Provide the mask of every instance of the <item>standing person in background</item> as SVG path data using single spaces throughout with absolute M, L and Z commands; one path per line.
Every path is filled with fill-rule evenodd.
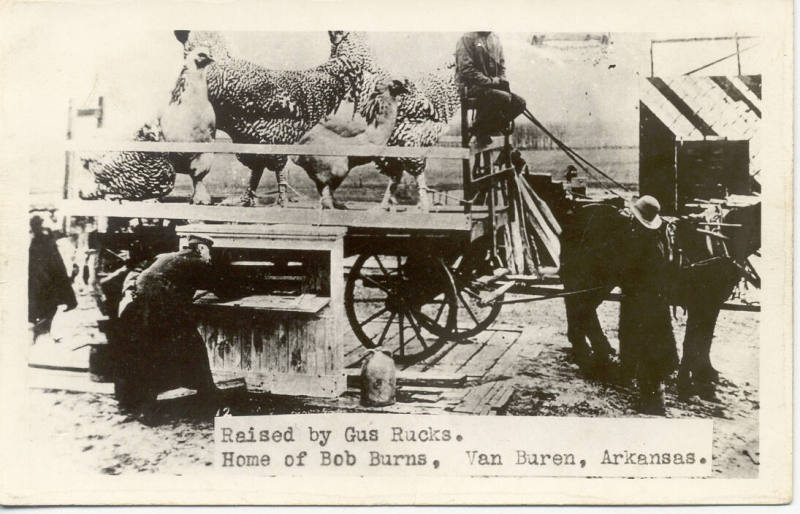
M 43 226 L 44 220 L 39 215 L 35 215 L 30 218 L 30 235 L 28 275 L 28 321 L 33 324 L 34 343 L 38 336 L 50 333 L 51 326 L 59 305 L 66 305 L 66 311 L 74 309 L 78 304 L 55 240 L 51 231 Z
M 488 31 L 466 32 L 458 42 L 456 50 L 456 82 L 459 86 L 462 96 L 477 99 L 477 113 L 470 135 L 475 137 L 477 146 L 485 146 L 491 142 L 491 136 L 505 129 L 525 108 L 526 104 L 524 99 L 510 91 L 509 84 L 507 80 L 502 46 L 496 34 Z

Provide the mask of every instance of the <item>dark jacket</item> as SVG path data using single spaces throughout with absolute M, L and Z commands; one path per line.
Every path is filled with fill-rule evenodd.
M 623 296 L 620 306 L 619 339 L 620 343 L 620 355 L 624 367 L 638 367 L 638 376 L 657 381 L 663 380 L 676 368 L 678 361 L 677 350 L 671 323 L 669 307 L 669 290 L 671 278 L 666 230 L 664 226 L 655 230 L 644 228 L 635 219 L 630 218 L 630 230 L 625 244 L 626 256 L 626 265 L 621 286 Z
M 28 305 L 28 318 L 29 322 L 35 322 L 39 319 L 51 317 L 56 312 L 58 305 L 64 304 L 70 309 L 76 306 L 76 298 L 69 278 L 53 237 L 49 231 L 44 230 L 34 234 L 30 242 L 29 250 Z
M 165 329 L 164 323 L 183 323 L 190 314 L 190 309 L 195 292 L 200 289 L 214 290 L 220 279 L 218 271 L 209 263 L 204 262 L 192 248 L 179 251 L 160 255 L 143 271 L 135 279 L 133 294 L 134 302 L 138 308 L 142 323 L 156 329 Z
M 499 38 L 493 33 L 483 36 L 477 32 L 469 32 L 464 34 L 458 42 L 456 50 L 456 83 L 461 87 L 465 87 L 467 96 L 473 96 L 475 89 L 482 86 L 487 86 L 493 83 L 492 79 L 496 78 L 502 81 L 506 81 L 503 50 Z
M 195 292 L 200 289 L 214 290 L 224 276 L 219 269 L 203 261 L 192 248 L 179 251 L 160 255 L 139 275 L 135 270 L 128 275 L 131 280 L 132 300 L 120 313 L 120 326 L 124 327 L 125 335 L 119 338 L 118 357 L 120 372 L 117 382 L 117 397 L 121 404 L 133 405 L 143 398 L 153 400 L 158 392 L 174 387 L 184 386 L 207 391 L 214 387 L 204 341 L 198 332 L 192 309 L 192 303 Z

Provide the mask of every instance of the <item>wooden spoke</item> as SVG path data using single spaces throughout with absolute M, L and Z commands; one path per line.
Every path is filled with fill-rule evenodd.
M 390 295 L 392 294 L 391 291 L 381 284 L 373 279 L 367 276 L 363 275 L 361 275 L 361 279 L 366 281 Z
M 384 266 L 380 260 L 379 256 L 375 255 L 375 260 L 378 265 L 380 269 L 384 274 L 386 277 L 391 276 L 391 274 Z
M 476 324 L 476 325 L 481 323 L 480 322 L 477 317 L 472 310 L 472 309 L 466 301 L 460 291 L 457 292 L 457 293 L 460 300 L 470 316 Z
M 404 329 L 403 319 L 404 317 L 402 313 L 401 313 L 398 320 L 399 326 L 399 334 L 398 332 L 399 343 L 400 355 L 403 356 L 405 355 Z
M 428 349 L 428 345 L 427 345 L 419 327 L 413 317 L 413 313 L 409 313 L 408 317 L 409 323 L 414 331 L 417 339 L 418 339 L 425 349 Z
M 378 341 L 376 346 L 381 346 L 391 326 L 393 321 L 396 314 L 396 313 L 392 312 L 389 318 L 389 319 L 384 327 L 384 328 Z
M 383 307 L 383 308 L 379 310 L 360 323 L 360 326 L 364 327 L 363 326 L 377 318 L 381 315 L 389 310 L 388 307 Z
M 396 364 L 400 366 L 411 365 L 433 354 L 443 346 L 447 338 L 441 337 L 454 331 L 458 305 L 455 288 L 446 266 L 439 258 L 415 254 L 412 259 L 404 255 L 378 256 L 371 254 L 362 254 L 356 260 L 347 279 L 345 290 L 345 309 L 353 333 L 366 348 L 385 346 L 394 356 Z M 365 273 L 368 266 L 371 273 Z

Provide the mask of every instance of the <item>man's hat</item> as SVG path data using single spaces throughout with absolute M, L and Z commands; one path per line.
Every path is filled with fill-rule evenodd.
M 214 240 L 206 236 L 202 236 L 191 234 L 188 239 L 188 246 L 193 246 L 199 244 L 204 244 L 210 247 L 214 246 Z
M 658 229 L 662 223 L 662 219 L 659 214 L 660 210 L 660 205 L 657 199 L 649 195 L 645 195 L 640 198 L 630 206 L 630 209 L 638 221 L 645 227 L 649 229 Z

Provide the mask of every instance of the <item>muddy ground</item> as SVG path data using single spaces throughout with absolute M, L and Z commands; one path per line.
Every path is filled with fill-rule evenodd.
M 46 462 L 48 466 L 63 466 L 63 473 L 98 473 L 114 475 L 135 472 L 181 474 L 210 472 L 212 465 L 214 408 L 185 402 L 165 407 L 154 419 L 154 426 L 146 424 L 139 418 L 119 412 L 112 396 L 98 394 L 32 389 L 24 420 L 29 439 L 33 443 L 32 462 Z M 522 349 L 513 372 L 518 384 L 503 414 L 521 416 L 639 417 L 632 407 L 635 397 L 633 390 L 583 378 L 569 358 L 563 302 L 557 300 L 506 306 L 497 323 L 535 325 L 540 336 Z M 759 341 L 757 313 L 724 311 L 720 317 L 712 350 L 712 361 L 722 375 L 717 404 L 695 399 L 687 403 L 676 400 L 674 378 L 667 386 L 668 417 L 679 418 L 696 417 L 714 419 L 713 474 L 719 477 L 756 477 L 758 473 L 759 445 L 759 408 L 758 367 Z M 237 413 L 256 414 L 311 412 L 298 402 L 283 403 L 253 397 L 237 400 Z M 608 302 L 600 308 L 600 320 L 615 345 L 618 303 Z M 680 314 L 674 323 L 677 341 L 682 341 L 685 319 Z M 78 331 L 57 344 L 77 346 L 84 332 Z M 83 314 L 72 318 L 93 316 L 94 310 L 83 308 Z M 62 334 L 69 332 L 63 321 L 55 325 Z

